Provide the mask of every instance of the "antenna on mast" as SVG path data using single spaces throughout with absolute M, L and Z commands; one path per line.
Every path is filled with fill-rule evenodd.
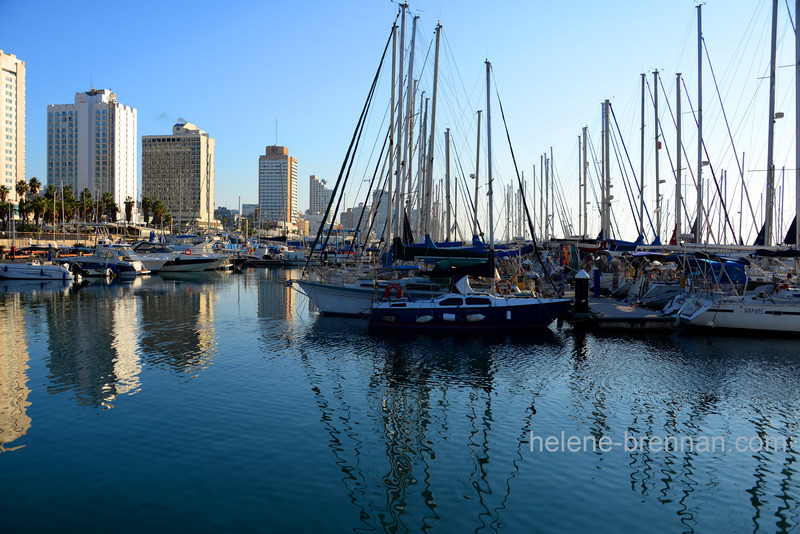
M 275 123 L 275 146 L 279 145 L 278 144 L 278 121 L 276 118 Z

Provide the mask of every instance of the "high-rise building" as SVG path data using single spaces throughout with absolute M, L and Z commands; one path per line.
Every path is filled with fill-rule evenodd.
M 294 222 L 297 210 L 297 159 L 290 156 L 287 148 L 282 146 L 266 146 L 265 155 L 259 156 L 259 224 L 269 227 L 274 227 L 288 229 Z
M 332 197 L 333 191 L 327 188 L 327 183 L 324 179 L 320 179 L 315 175 L 310 175 L 310 187 L 309 185 L 310 196 L 309 209 L 311 214 L 324 214 Z
M 6 54 L 0 49 L 0 75 L 2 103 L 2 121 L 0 125 L 0 134 L 2 134 L 2 171 L 0 175 L 0 185 L 6 186 L 9 190 L 8 201 L 17 203 L 16 185 L 18 181 L 26 179 L 25 158 L 26 142 L 25 127 L 26 99 L 25 95 L 26 85 L 26 75 L 25 62 L 18 59 L 14 54 Z
M 181 121 L 173 126 L 173 135 L 159 136 L 155 135 L 142 137 L 142 195 L 154 201 L 161 200 L 174 223 L 179 223 L 183 225 L 208 227 L 214 225 L 215 175 L 215 141 L 210 135 L 193 124 Z
M 120 213 L 124 213 L 124 203 L 129 196 L 134 201 L 137 197 L 137 109 L 116 102 L 116 94 L 109 90 L 93 90 L 76 93 L 74 104 L 48 105 L 47 131 L 47 183 L 56 187 L 70 185 L 76 198 L 87 187 L 95 200 L 101 199 L 105 193 L 111 193 Z

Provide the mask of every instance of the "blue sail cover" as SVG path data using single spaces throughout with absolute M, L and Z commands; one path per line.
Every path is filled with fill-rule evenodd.
M 688 275 L 701 275 L 707 280 L 715 284 L 745 284 L 747 280 L 745 264 L 733 261 L 722 262 L 697 258 L 687 258 L 685 266 L 685 273 Z

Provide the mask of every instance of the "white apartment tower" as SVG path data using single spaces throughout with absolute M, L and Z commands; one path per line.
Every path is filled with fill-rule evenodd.
M 106 192 L 110 192 L 121 213 L 124 213 L 124 202 L 129 197 L 135 200 L 137 196 L 137 110 L 117 102 L 115 93 L 106 89 L 75 93 L 75 104 L 48 105 L 47 130 L 47 178 L 48 184 L 57 187 L 70 185 L 76 198 L 87 187 L 94 200 L 101 198 Z
M 259 224 L 287 229 L 294 224 L 297 208 L 297 162 L 296 158 L 289 156 L 288 149 L 282 146 L 267 146 L 264 155 L 259 156 Z
M 214 224 L 215 190 L 215 141 L 210 135 L 193 124 L 182 121 L 173 126 L 172 136 L 142 136 L 142 195 L 154 201 L 161 200 L 174 222 L 191 226 L 202 226 L 209 227 Z
M 26 97 L 25 62 L 17 58 L 12 54 L 6 54 L 0 49 L 0 96 L 2 96 L 2 123 L 0 123 L 0 132 L 2 136 L 2 171 L 0 175 L 0 185 L 6 186 L 9 190 L 7 201 L 17 203 L 16 185 L 18 181 L 26 179 L 25 158 L 26 141 L 25 128 Z
M 327 189 L 327 183 L 324 179 L 320 179 L 315 175 L 311 175 L 310 178 L 310 188 L 309 186 L 310 196 L 309 208 L 311 214 L 315 214 L 324 215 L 333 193 L 332 190 Z

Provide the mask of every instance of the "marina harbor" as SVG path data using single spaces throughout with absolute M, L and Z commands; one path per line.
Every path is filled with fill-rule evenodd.
M 800 42 L 797 30 L 800 1 L 713 0 L 696 3 L 509 2 L 483 5 L 442 1 L 249 2 L 222 4 L 160 3 L 157 21 L 148 5 L 60 6 L 0 1 L 0 418 L 0 533 L 332 533 L 795 532 L 800 530 Z

